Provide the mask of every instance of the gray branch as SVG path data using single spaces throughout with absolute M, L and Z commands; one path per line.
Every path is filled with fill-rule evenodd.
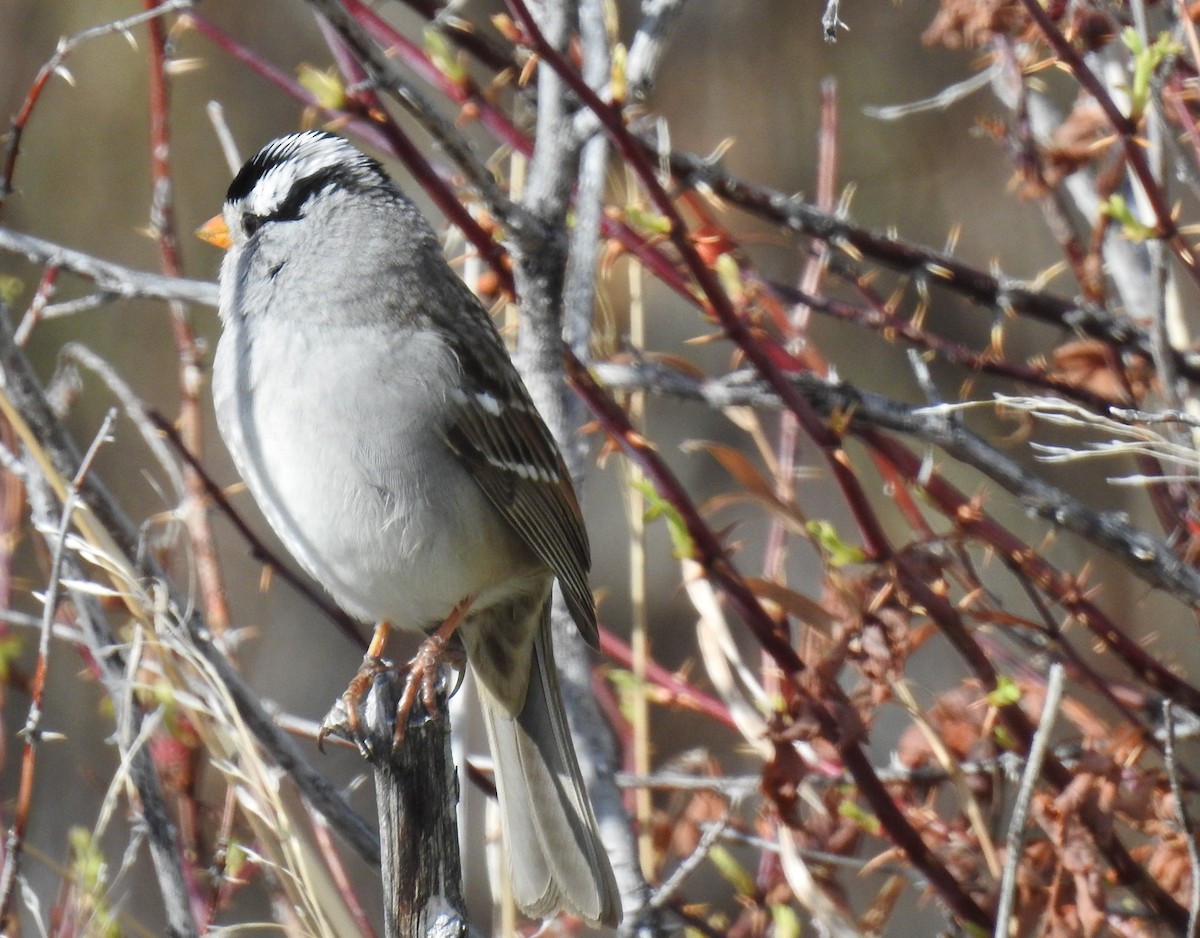
M 181 864 L 181 847 L 164 799 L 157 771 L 148 748 L 137 744 L 145 717 L 132 694 L 121 645 L 96 598 L 78 589 L 70 589 L 69 593 L 85 640 L 115 712 L 118 744 L 128 765 L 130 778 L 138 794 L 140 813 L 145 823 L 150 852 L 162 895 L 168 924 L 166 933 L 173 938 L 189 938 L 198 934 L 191 910 L 187 888 Z M 56 530 L 56 501 L 44 476 L 31 472 L 28 479 L 28 495 L 35 527 L 48 532 Z M 86 581 L 86 575 L 75 558 L 48 536 L 65 581 L 77 583 Z
M 958 423 L 941 415 L 841 383 L 826 382 L 808 373 L 793 377 L 798 390 L 818 412 L 827 415 L 838 413 L 851 416 L 853 423 L 910 435 L 936 446 L 995 481 L 1047 521 L 1072 532 L 1119 559 L 1145 581 L 1169 592 L 1190 605 L 1200 604 L 1200 573 L 1182 561 L 1162 540 L 1132 526 L 1122 513 L 1093 511 L 1077 499 L 1030 472 Z M 737 372 L 719 380 L 699 380 L 644 361 L 629 365 L 602 363 L 593 366 L 598 378 L 612 388 L 641 389 L 693 399 L 715 407 L 744 405 L 771 408 L 782 406 L 774 393 L 752 371 Z
M 857 226 L 840 215 L 824 212 L 799 198 L 733 175 L 714 161 L 674 150 L 670 155 L 671 169 L 684 184 L 707 188 L 733 205 L 804 235 L 824 241 L 851 257 L 863 257 L 918 279 L 930 286 L 936 285 L 1004 314 L 1017 313 L 1054 326 L 1070 329 L 1153 360 L 1155 347 L 1152 334 L 1125 316 L 1118 316 L 1096 305 L 1037 290 L 1016 281 L 972 267 L 952 255 Z M 1175 365 L 1181 377 L 1200 382 L 1200 354 L 1174 352 Z M 653 141 L 643 140 L 643 145 L 653 151 Z
M 405 676 L 388 667 L 377 674 L 365 699 L 359 702 L 359 723 L 365 731 L 365 741 L 358 740 L 351 726 L 346 700 L 340 697 L 322 725 L 322 731 L 359 745 L 373 769 L 380 830 L 384 895 L 384 935 L 388 938 L 423 936 L 430 938 L 465 938 L 469 933 L 463 889 L 457 818 L 459 787 L 452 753 L 449 721 L 444 718 L 448 704 L 446 670 L 441 672 L 434 711 L 427 714 L 419 700 L 407 718 L 402 745 L 395 745 L 397 706 L 404 689 Z
M 67 270 L 96 285 L 102 293 L 119 298 L 145 297 L 169 300 L 178 300 L 213 307 L 217 306 L 217 288 L 214 283 L 169 277 L 156 274 L 136 271 L 36 237 L 0 227 L 0 251 L 24 257 L 32 263 Z
M 589 159 L 580 162 L 581 139 L 573 124 L 578 111 L 563 79 L 550 67 L 538 69 L 536 138 L 523 203 L 523 225 L 509 229 L 521 318 L 516 359 L 529 390 L 564 454 L 567 465 L 579 489 L 587 463 L 586 450 L 578 445 L 585 414 L 581 402 L 568 390 L 563 373 L 564 327 L 571 344 L 586 347 L 590 332 L 606 146 L 593 137 L 588 144 Z M 552 623 L 555 654 L 561 677 L 561 688 L 580 765 L 620 891 L 624 913 L 623 934 L 646 933 L 638 913 L 645 905 L 645 886 L 638 869 L 636 846 L 614 777 L 616 759 L 611 734 L 599 711 L 592 689 L 592 659 L 556 592 Z M 601 85 L 607 78 L 607 47 L 599 2 L 570 0 L 545 0 L 532 9 L 542 33 L 556 49 L 565 49 L 578 21 L 588 81 Z M 580 227 L 569 240 L 568 217 L 573 187 L 577 187 Z
M 1025 828 L 1036 785 L 1040 778 L 1043 763 L 1058 714 L 1065 682 L 1065 672 L 1062 666 L 1056 663 L 1049 670 L 1041 718 L 1032 741 L 1010 821 L 1006 842 L 1006 857 L 1002 873 L 1002 880 L 994 933 L 996 938 L 1006 938 L 1010 933 L 1010 921 L 1014 907 L 1016 886 L 1025 836 Z

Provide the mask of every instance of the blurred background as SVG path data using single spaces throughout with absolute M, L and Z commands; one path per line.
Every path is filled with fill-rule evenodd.
M 974 73 L 973 52 L 928 48 L 921 41 L 939 6 L 931 0 L 842 6 L 848 26 L 835 45 L 822 42 L 818 6 L 770 0 L 688 3 L 645 109 L 663 121 L 673 147 L 704 155 L 725 147 L 724 164 L 735 173 L 792 194 L 814 192 L 821 81 L 836 80 L 839 125 L 838 188 L 853 187 L 848 212 L 857 222 L 939 248 L 953 236 L 962 260 L 1016 278 L 1035 278 L 1058 254 L 1036 207 L 1012 197 L 1012 162 L 979 121 L 1001 110 L 986 88 L 944 109 L 883 122 L 864 109 L 923 99 Z M 80 45 L 66 64 L 71 74 L 52 77 L 21 141 L 21 157 L 0 224 L 140 270 L 158 270 L 157 247 L 147 235 L 151 190 L 144 28 L 105 37 Z M 243 157 L 306 120 L 301 108 L 186 27 L 172 32 L 171 160 L 185 277 L 214 280 L 220 257 L 189 233 L 219 209 L 230 175 L 205 107 L 218 101 Z M 317 720 L 345 685 L 361 653 L 282 582 L 262 590 L 261 571 L 229 524 L 213 519 L 235 625 L 246 630 L 238 665 L 254 688 L 285 712 Z M 46 726 L 67 739 L 41 748 L 25 875 L 45 907 L 53 902 L 71 826 L 90 826 L 115 756 L 95 729 L 106 724 L 101 691 L 81 675 L 81 660 L 71 649 L 56 648 L 51 663 Z M 178 371 L 168 316 L 161 303 L 131 301 L 38 325 L 28 349 L 43 378 L 51 374 L 61 344 L 80 341 L 112 364 L 146 402 L 168 415 L 178 408 Z M 61 37 L 137 11 L 130 0 L 8 0 L 0 6 L 0 112 L 12 116 Z M 303 66 L 330 68 L 330 54 L 306 6 L 286 0 L 205 0 L 201 13 L 292 76 Z M 590 472 L 584 493 L 603 623 L 619 636 L 629 633 L 627 470 L 618 458 Z M 655 399 L 648 404 L 647 433 L 699 503 L 729 488 L 729 479 L 710 456 L 680 448 L 686 440 L 715 440 L 746 449 L 746 437 L 725 418 L 697 404 Z M 909 402 L 923 399 L 903 354 L 876 336 L 817 317 L 811 337 L 843 379 Z M 656 659 L 670 670 L 695 666 L 694 612 L 684 596 L 663 524 L 650 526 L 649 634 Z M 648 348 L 684 356 L 714 374 L 729 370 L 731 358 L 727 343 L 688 344 L 714 328 L 665 289 L 650 281 L 646 300 Z M 96 468 L 134 519 L 151 519 L 171 507 L 130 426 L 123 420 Z M 662 707 L 653 712 L 655 764 L 663 766 L 701 746 L 715 754 L 730 774 L 749 769 L 736 736 Z M 806 258 L 776 231 L 745 216 L 721 215 L 766 276 L 795 283 Z M 849 532 L 853 527 L 817 456 L 802 449 L 798 498 L 808 514 Z M 621 260 L 603 273 L 597 328 L 618 348 L 627 328 L 628 265 Z M 1098 601 L 1119 621 L 1163 622 L 1179 612 L 1138 585 L 1104 590 Z M 715 514 L 714 527 L 736 524 L 740 566 L 760 570 L 766 522 L 752 507 L 734 505 Z M 1097 507 L 1127 510 L 1135 521 L 1149 518 L 1141 497 L 1077 480 L 1075 469 L 1041 470 Z M 987 344 L 988 317 L 939 299 L 929 313 L 939 330 L 977 348 Z M 0 773 L 5 811 L 17 785 L 16 736 L 27 706 L 21 694 L 7 687 L 3 716 L 8 747 Z M 962 666 L 942 645 L 932 642 L 913 661 L 907 675 L 917 687 L 951 684 Z M 90 440 L 112 400 L 90 379 L 69 420 L 79 442 Z M 0 254 L 11 309 L 27 307 L 41 272 L 18 258 Z M 218 482 L 231 485 L 237 478 L 216 433 L 205 391 L 205 463 Z M 904 718 L 883 708 L 871 737 L 871 757 L 886 762 Z M 1049 350 L 1054 333 L 1025 327 L 1009 336 L 1008 353 L 1017 360 Z M 790 581 L 818 594 L 822 568 L 811 552 L 792 551 Z M 1011 500 L 997 494 L 987 506 L 1005 523 L 1035 539 L 1040 528 Z M 356 756 L 337 749 L 322 756 L 311 757 L 344 786 L 361 770 Z M 38 612 L 27 591 L 39 588 L 30 545 L 23 544 L 16 606 Z M 153 932 L 157 904 L 141 909 L 137 876 L 126 881 L 124 908 Z M 944 919 L 913 897 L 908 934 L 931 933 Z M 191 323 L 208 350 L 219 333 L 214 310 L 194 308 Z M 1068 570 L 1077 568 L 1086 552 L 1066 536 L 1047 548 Z M 956 401 L 964 375 L 935 363 L 933 375 L 946 399 Z M 379 11 L 419 38 L 423 22 L 393 3 Z M 485 29 L 497 5 L 457 4 L 457 14 Z M 269 544 L 279 548 L 247 494 L 233 500 Z M 949 465 L 946 473 L 969 493 L 985 487 L 974 472 Z M 626 42 L 639 18 L 637 3 L 616 3 Z M 64 274 L 56 299 L 86 294 L 88 286 Z M 1193 644 L 1171 652 L 1188 672 L 1200 664 Z M 1100 559 L 1094 582 L 1130 582 Z M 374 810 L 368 785 L 351 796 L 368 816 Z M 353 875 L 366 882 L 374 875 L 350 858 Z M 180 555 L 176 574 L 186 583 L 186 558 Z M 18 663 L 30 665 L 32 640 Z M 870 494 L 888 501 L 877 481 Z M 986 396 L 986 379 L 972 393 Z

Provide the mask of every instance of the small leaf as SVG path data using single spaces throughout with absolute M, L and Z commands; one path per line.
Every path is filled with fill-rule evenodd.
M 617 692 L 618 706 L 625 719 L 632 722 L 636 703 L 643 695 L 645 687 L 645 682 L 637 678 L 631 670 L 620 668 L 612 668 L 605 671 L 605 676 Z
M 611 98 L 614 104 L 620 104 L 624 102 L 628 92 L 626 68 L 627 64 L 627 48 L 620 42 L 613 44 L 611 56 L 610 85 Z
M 7 684 L 11 671 L 13 663 L 19 656 L 24 644 L 21 638 L 13 633 L 0 638 L 0 681 Z
M 73 855 L 72 866 L 76 883 L 86 894 L 93 895 L 102 889 L 105 879 L 105 859 L 96 844 L 89 829 L 81 826 L 72 826 L 68 833 L 68 840 Z
M 1124 234 L 1131 242 L 1138 243 L 1156 237 L 1156 230 L 1151 226 L 1145 224 L 1136 218 L 1131 208 L 1121 194 L 1114 193 L 1100 205 L 1101 213 L 1119 223 Z
M 987 696 L 987 700 L 990 705 L 997 708 L 1018 703 L 1023 695 L 1020 688 L 1013 679 L 1005 675 L 999 675 L 997 679 L 997 686 Z
M 1183 52 L 1182 47 L 1166 32 L 1161 33 L 1149 47 L 1144 46 L 1140 36 L 1134 28 L 1128 27 L 1122 32 L 1122 40 L 1133 56 L 1133 78 L 1129 89 L 1130 103 L 1129 119 L 1138 122 L 1148 106 L 1153 87 L 1153 77 L 1165 59 Z
M 775 488 L 752 461 L 735 448 L 720 444 L 701 441 L 695 441 L 684 445 L 685 452 L 703 450 L 711 454 L 744 490 L 767 501 L 777 501 Z
M 225 873 L 227 877 L 238 880 L 247 863 L 248 856 L 240 841 L 234 839 L 230 841 L 226 852 L 225 863 Z
M 830 635 L 836 620 L 817 602 L 809 597 L 775 582 L 768 580 L 749 577 L 745 579 L 746 584 L 755 595 L 778 605 L 787 613 L 815 628 L 823 634 Z
M 468 77 L 463 57 L 438 27 L 430 25 L 424 29 L 423 38 L 425 51 L 432 62 L 447 78 L 456 84 L 463 85 Z
M 297 71 L 299 83 L 313 95 L 318 106 L 332 110 L 342 110 L 346 101 L 345 86 L 337 69 L 332 67 L 325 71 L 306 64 L 301 64 Z
M 24 290 L 24 282 L 15 276 L 7 275 L 0 275 L 0 300 L 6 304 L 10 305 L 14 304 Z
M 799 918 L 796 912 L 792 907 L 782 904 L 771 904 L 770 909 L 773 925 L 773 938 L 801 938 L 803 932 Z
M 741 271 L 735 258 L 727 253 L 720 253 L 715 260 L 715 267 L 718 278 L 725 292 L 731 297 L 741 296 L 744 292 L 744 284 Z
M 882 828 L 878 818 L 863 809 L 849 798 L 842 800 L 838 806 L 838 814 L 856 823 L 868 833 L 876 836 Z
M 671 233 L 671 221 L 664 216 L 644 210 L 636 206 L 630 206 L 625 209 L 625 216 L 632 226 L 642 232 L 665 236 Z
M 634 482 L 634 486 L 642 495 L 646 502 L 645 519 L 650 522 L 660 517 L 665 520 L 672 543 L 674 556 L 681 559 L 694 557 L 695 553 L 693 542 L 684 520 L 675 507 L 661 497 L 648 480 L 641 479 Z
M 753 877 L 736 859 L 728 850 L 718 844 L 710 850 L 709 858 L 722 876 L 731 883 L 738 894 L 745 896 L 753 896 L 756 891 L 756 885 Z
M 866 561 L 866 554 L 862 549 L 845 543 L 840 538 L 831 522 L 813 519 L 806 523 L 806 529 L 822 550 L 832 567 L 838 568 L 854 563 L 860 563 Z

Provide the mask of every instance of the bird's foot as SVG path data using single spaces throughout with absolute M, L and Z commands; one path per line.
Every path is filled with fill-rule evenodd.
M 369 758 L 370 752 L 369 740 L 362 723 L 361 711 L 363 702 L 378 676 L 394 669 L 394 664 L 387 659 L 368 653 L 363 659 L 354 677 L 322 721 L 317 738 L 318 748 L 322 750 L 324 739 L 332 734 L 353 742 L 365 758 Z

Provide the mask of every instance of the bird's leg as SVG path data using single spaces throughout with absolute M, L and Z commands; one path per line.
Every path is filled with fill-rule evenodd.
M 439 665 L 450 639 L 460 625 L 474 602 L 475 596 L 468 596 L 457 603 L 437 630 L 424 640 L 407 666 L 408 673 L 402 695 L 397 705 L 394 738 L 394 746 L 399 747 L 403 742 L 409 717 L 419 689 L 426 712 L 431 715 L 437 712 L 436 689 Z
M 376 677 L 389 666 L 382 656 L 391 630 L 390 624 L 385 621 L 376 624 L 370 644 L 355 675 L 341 696 L 345 706 L 345 722 L 343 728 L 362 750 L 364 736 L 362 730 L 360 714 L 360 705 Z M 318 733 L 317 745 L 321 749 L 324 738 L 332 727 L 328 725 L 329 717 Z

